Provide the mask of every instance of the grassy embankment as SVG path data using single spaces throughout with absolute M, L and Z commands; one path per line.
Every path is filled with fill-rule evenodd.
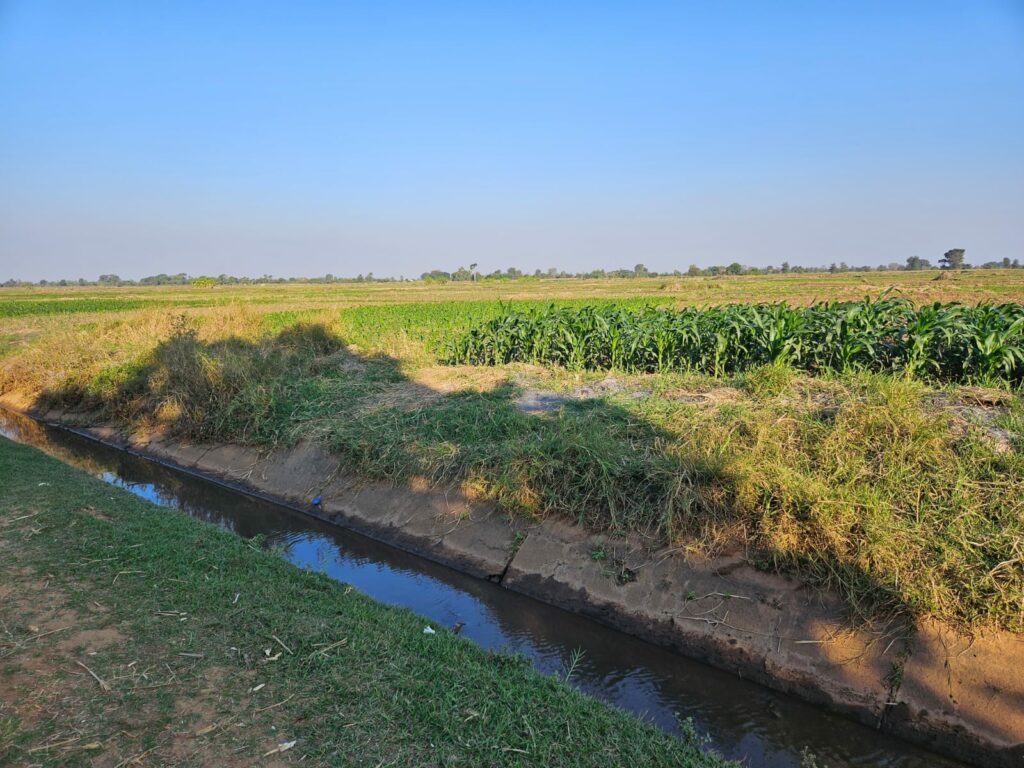
M 83 409 L 140 429 L 174 429 L 190 437 L 278 445 L 311 436 L 345 458 L 350 467 L 376 478 L 422 477 L 491 499 L 533 518 L 563 514 L 597 530 L 641 531 L 686 549 L 742 548 L 760 566 L 790 570 L 840 591 L 859 615 L 894 612 L 933 616 L 965 626 L 1024 630 L 1022 546 L 1024 527 L 1024 413 L 1018 392 L 1001 384 L 991 389 L 862 370 L 871 364 L 807 373 L 776 364 L 745 371 L 732 364 L 713 374 L 672 370 L 654 374 L 617 371 L 614 386 L 593 387 L 606 374 L 514 362 L 496 367 L 440 366 L 436 346 L 505 311 L 490 286 L 414 286 L 397 288 L 397 298 L 423 298 L 424 304 L 385 305 L 379 288 L 255 290 L 244 305 L 190 309 L 182 320 L 154 310 L 83 316 L 79 324 L 19 318 L 26 339 L 3 362 L 0 388 L 31 393 L 39 403 Z M 672 304 L 787 297 L 796 305 L 834 294 L 854 299 L 895 286 L 914 299 L 1024 300 L 1024 278 L 1014 272 L 953 275 L 828 275 L 689 281 L 601 281 L 601 297 L 634 308 L 652 300 Z M 595 304 L 584 283 L 561 282 L 502 285 L 503 296 L 540 306 L 550 294 L 562 305 Z M 551 414 L 524 414 L 515 403 L 524 388 L 563 394 L 567 400 Z M 481 301 L 440 304 L 443 297 Z
M 122 765 L 136 756 L 161 765 L 307 764 L 384 765 L 652 765 L 726 766 L 725 762 L 570 689 L 560 680 L 539 676 L 521 659 L 488 653 L 440 628 L 436 635 L 423 635 L 424 621 L 408 611 L 382 606 L 322 575 L 299 570 L 250 542 L 134 497 L 31 449 L 0 438 L 0 763 L 47 766 Z M 264 759 L 265 754 L 293 741 L 295 745 Z

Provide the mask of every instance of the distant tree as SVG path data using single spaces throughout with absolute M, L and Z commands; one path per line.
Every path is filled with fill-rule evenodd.
M 744 269 L 743 265 L 737 262 L 733 262 L 725 270 L 726 274 L 733 275 L 739 275 L 743 273 Z
M 191 284 L 196 287 L 203 287 L 207 288 L 215 286 L 218 282 L 216 278 L 208 276 L 201 276 L 192 279 Z
M 471 275 L 471 280 L 476 281 L 477 277 L 477 271 L 478 263 L 471 263 L 469 268 Z
M 964 269 L 964 259 L 965 249 L 960 248 L 947 250 L 939 262 L 943 269 Z
M 648 269 L 641 263 L 637 263 L 634 267 L 633 271 L 635 276 L 640 277 L 648 275 Z
M 428 282 L 448 282 L 451 278 L 451 274 L 440 270 L 431 270 L 433 271 L 421 274 L 421 280 Z
M 781 272 L 784 273 L 789 273 L 791 270 L 790 265 L 787 260 L 781 263 Z
M 695 264 L 691 264 L 688 269 L 687 274 L 692 277 L 699 276 L 702 274 L 701 268 Z
M 122 281 L 117 274 L 105 274 L 99 276 L 98 283 L 102 285 L 120 285 Z

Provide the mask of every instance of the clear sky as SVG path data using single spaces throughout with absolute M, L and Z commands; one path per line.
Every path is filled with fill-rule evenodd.
M 937 260 L 947 248 L 966 247 L 968 262 L 1024 257 L 1024 4 L 1023 0 L 626 2 L 578 1 L 452 2 L 137 2 L 2 0 L 0 4 L 0 280 L 159 273 L 314 275 L 411 275 L 477 262 L 482 272 L 504 267 L 584 269 L 645 265 L 658 271 L 736 261 L 752 265 L 903 262 L 911 254 Z

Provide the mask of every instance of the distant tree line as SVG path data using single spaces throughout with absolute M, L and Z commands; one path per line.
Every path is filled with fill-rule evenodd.
M 582 272 L 568 272 L 554 268 L 526 273 L 514 267 L 482 274 L 475 263 L 450 272 L 436 269 L 420 274 L 421 281 L 442 283 L 534 279 L 589 279 L 655 277 L 714 277 L 724 275 L 740 275 L 912 271 L 940 268 L 944 270 L 979 269 L 1016 269 L 1022 266 L 1018 259 L 1003 258 L 999 261 L 989 261 L 973 267 L 965 261 L 965 249 L 949 249 L 938 261 L 937 267 L 925 258 L 911 256 L 903 263 L 896 262 L 874 266 L 850 266 L 843 261 L 825 266 L 792 266 L 786 261 L 779 266 L 751 267 L 736 262 L 726 265 L 715 265 L 702 268 L 694 264 L 684 271 L 658 272 L 649 270 L 640 262 L 631 269 L 604 270 L 600 269 Z M 321 277 L 239 277 L 223 274 L 216 276 L 191 276 L 185 273 L 152 275 L 137 280 L 123 279 L 115 274 L 105 274 L 92 281 L 84 279 L 30 282 L 12 279 L 2 283 L 0 287 L 39 286 L 128 286 L 169 285 L 207 287 L 222 285 L 248 285 L 252 284 L 406 282 L 406 277 L 376 277 L 371 272 L 353 277 L 339 277 L 329 273 Z
M 693 264 L 685 271 L 658 272 L 647 269 L 643 264 L 637 264 L 631 269 L 605 270 L 601 269 L 583 272 L 568 272 L 554 268 L 526 273 L 513 267 L 488 273 L 478 272 L 475 264 L 449 272 L 437 270 L 422 273 L 419 279 L 429 282 L 445 282 L 511 280 L 527 278 L 540 279 L 582 279 L 660 277 L 702 277 L 726 275 L 742 275 L 895 271 L 917 271 L 937 268 L 927 259 L 912 255 L 903 263 L 896 262 L 874 266 L 850 266 L 844 262 L 832 263 L 827 266 L 792 266 L 786 261 L 779 266 L 751 267 L 736 262 L 726 265 L 715 265 L 703 268 Z M 965 262 L 965 249 L 950 249 L 938 261 L 938 268 L 952 270 L 974 268 Z M 1021 268 L 1020 260 L 1005 258 L 1000 261 L 991 261 L 977 266 L 982 269 L 1003 268 Z
M 256 277 L 239 277 L 223 274 L 216 276 L 191 276 L 185 273 L 169 275 L 161 273 L 136 280 L 122 278 L 115 274 L 104 274 L 93 280 L 81 279 L 41 280 L 37 282 L 10 279 L 0 284 L 0 287 L 55 286 L 132 286 L 169 285 L 207 287 L 222 285 L 239 285 L 301 283 L 348 283 L 371 282 L 396 282 L 403 281 L 404 277 L 397 278 L 389 277 L 377 278 L 371 273 L 354 277 L 337 277 L 331 274 L 320 277 L 278 277 L 267 275 Z

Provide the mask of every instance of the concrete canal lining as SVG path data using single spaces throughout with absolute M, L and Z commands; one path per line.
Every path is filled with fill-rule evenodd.
M 510 589 L 588 617 L 935 750 L 984 766 L 1024 766 L 1024 638 L 1004 632 L 968 637 L 934 622 L 880 626 L 852 624 L 840 599 L 790 578 L 756 570 L 740 555 L 704 561 L 653 545 L 641 538 L 594 535 L 556 519 L 532 524 L 511 519 L 493 506 L 415 483 L 403 486 L 367 482 L 345 475 L 337 460 L 310 443 L 264 455 L 251 448 L 234 445 L 195 445 L 160 437 L 126 438 L 110 427 L 92 426 L 86 430 L 90 436 L 164 462 L 268 497 Z M 50 412 L 45 419 L 60 424 L 63 414 Z

